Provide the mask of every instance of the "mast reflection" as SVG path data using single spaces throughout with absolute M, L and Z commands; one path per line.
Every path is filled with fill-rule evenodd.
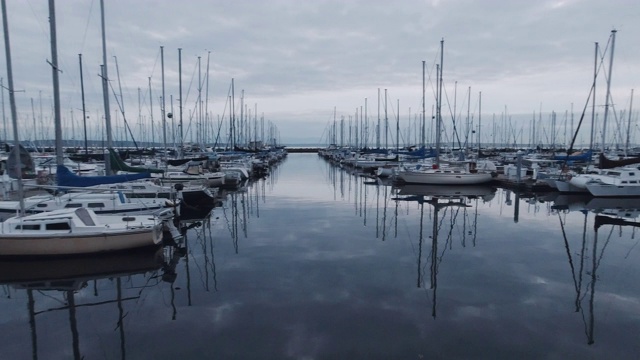
M 120 345 L 120 358 L 126 358 L 126 333 L 123 321 L 126 314 L 124 302 L 140 299 L 142 293 L 146 287 L 154 285 L 153 280 L 163 264 L 163 251 L 159 247 L 105 255 L 76 257 L 58 259 L 16 260 L 6 259 L 0 260 L 0 281 L 9 297 L 13 294 L 17 299 L 22 292 L 26 293 L 29 326 L 31 339 L 31 356 L 34 360 L 39 358 L 38 343 L 45 339 L 55 343 L 59 342 L 59 332 L 45 332 L 43 337 L 39 337 L 37 331 L 37 318 L 42 315 L 59 311 L 67 311 L 71 336 L 71 346 L 74 359 L 83 359 L 80 343 L 81 332 L 78 328 L 78 308 L 101 307 L 116 303 L 118 316 L 116 323 Z M 93 297 L 104 298 L 98 291 L 97 283 L 110 284 L 116 288 L 116 299 L 99 299 L 90 302 L 86 296 L 79 296 L 83 300 L 78 302 L 76 297 L 89 291 L 88 284 L 94 282 Z M 46 308 L 39 310 L 35 307 L 40 300 Z M 62 303 L 62 306 L 50 306 L 51 301 Z M 141 287 L 137 288 L 137 279 L 144 279 Z M 126 291 L 123 282 L 127 284 Z
M 473 227 L 469 232 L 473 237 L 474 247 L 476 238 L 478 199 L 488 201 L 494 197 L 495 189 L 491 187 L 478 186 L 464 187 L 416 185 L 406 185 L 399 188 L 397 195 L 394 199 L 397 205 L 400 201 L 415 202 L 419 204 L 420 211 L 417 265 L 417 288 L 424 287 L 422 258 L 424 234 L 424 204 L 430 205 L 433 210 L 431 229 L 431 246 L 430 253 L 427 258 L 430 268 L 429 290 L 431 290 L 432 316 L 435 320 L 437 313 L 437 294 L 439 266 L 447 248 L 452 249 L 455 234 L 461 234 L 461 246 L 466 247 L 468 208 L 475 208 Z M 441 230 L 449 228 L 443 249 L 439 251 L 439 234 Z M 457 233 L 453 231 L 458 224 L 458 216 L 462 216 L 462 231 Z
M 631 238 L 635 237 L 635 228 L 640 227 L 638 220 L 640 213 L 636 199 L 595 198 L 576 196 L 560 196 L 555 198 L 551 207 L 552 211 L 556 212 L 560 223 L 564 244 L 576 294 L 574 300 L 575 312 L 582 314 L 588 346 L 595 343 L 595 294 L 596 284 L 599 280 L 598 271 L 605 252 L 617 228 L 618 238 L 623 238 L 623 227 L 630 227 L 632 232 Z M 583 214 L 582 233 L 580 237 L 579 251 L 574 254 L 570 245 L 570 234 L 566 232 L 567 215 L 573 211 Z M 600 244 L 600 235 L 604 226 L 611 226 L 604 242 Z M 588 230 L 590 221 L 593 223 L 593 234 L 591 237 Z M 588 284 L 583 288 L 585 278 L 589 280 Z M 577 265 L 574 256 L 578 257 Z

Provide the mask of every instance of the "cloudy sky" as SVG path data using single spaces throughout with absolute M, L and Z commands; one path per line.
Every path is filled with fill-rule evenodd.
M 635 1 L 561 0 L 524 1 L 470 0 L 337 1 L 251 0 L 229 1 L 105 0 L 108 74 L 111 81 L 110 107 L 115 140 L 122 140 L 123 123 L 114 92 L 120 97 L 120 84 L 125 115 L 137 139 L 149 141 L 153 111 L 155 140 L 161 140 L 160 97 L 162 93 L 160 47 L 164 47 L 166 109 L 171 112 L 170 97 L 178 120 L 178 48 L 182 48 L 183 118 L 187 141 L 196 139 L 196 107 L 199 72 L 204 100 L 208 83 L 208 100 L 205 105 L 211 117 L 207 138 L 216 137 L 219 116 L 228 122 L 231 78 L 235 79 L 236 113 L 238 117 L 242 89 L 248 110 L 276 125 L 284 143 L 325 141 L 334 114 L 348 122 L 366 103 L 369 120 L 377 123 L 378 89 L 388 91 L 388 118 L 395 119 L 399 108 L 401 127 L 409 127 L 422 104 L 422 60 L 427 66 L 426 112 L 429 118 L 435 101 L 435 68 L 439 60 L 439 43 L 444 38 L 444 122 L 449 122 L 455 107 L 455 117 L 478 116 L 479 95 L 482 91 L 482 119 L 488 123 L 493 115 L 531 118 L 534 111 L 543 111 L 543 124 L 551 111 L 557 111 L 559 123 L 573 107 L 577 119 L 586 103 L 593 76 L 595 42 L 600 42 L 603 54 L 612 29 L 617 29 L 611 94 L 617 111 L 628 109 L 631 90 L 640 83 L 638 37 L 640 33 L 640 8 Z M 82 54 L 90 138 L 100 139 L 104 111 L 99 73 L 102 62 L 100 0 L 65 0 L 56 2 L 57 31 L 62 113 L 65 137 L 80 139 L 82 111 L 78 54 Z M 27 139 L 52 138 L 52 83 L 48 2 L 44 0 L 6 1 L 14 77 L 21 136 Z M 601 75 L 597 89 L 598 105 L 604 105 L 605 77 Z M 0 74 L 7 86 L 5 54 L 0 59 Z M 7 122 L 11 119 L 5 90 Z M 485 125 L 485 135 L 494 127 Z M 209 81 L 204 81 L 209 64 Z

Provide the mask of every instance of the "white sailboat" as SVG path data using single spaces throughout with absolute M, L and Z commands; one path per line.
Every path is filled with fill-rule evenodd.
M 459 166 L 441 167 L 439 156 L 440 148 L 440 128 L 442 120 L 441 110 L 442 92 L 442 80 L 443 48 L 444 40 L 441 40 L 441 55 L 440 64 L 438 72 L 438 92 L 436 108 L 436 153 L 435 164 L 430 168 L 422 168 L 406 169 L 398 172 L 398 177 L 406 183 L 415 184 L 444 185 L 473 185 L 489 183 L 493 178 L 491 173 L 478 171 L 475 167 L 475 163 L 470 163 L 465 167 Z

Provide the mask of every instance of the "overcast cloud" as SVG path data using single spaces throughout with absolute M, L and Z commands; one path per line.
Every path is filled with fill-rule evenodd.
M 606 46 L 611 29 L 618 29 L 611 91 L 618 110 L 628 108 L 630 92 L 640 81 L 637 68 L 640 7 L 633 0 L 497 1 L 447 0 L 365 1 L 178 1 L 105 0 L 108 72 L 115 92 L 119 93 L 114 55 L 117 59 L 126 115 L 136 136 L 140 136 L 138 94 L 141 90 L 143 128 L 150 128 L 149 80 L 151 76 L 155 129 L 159 139 L 161 80 L 160 46 L 164 46 L 166 107 L 170 111 L 169 97 L 173 95 L 176 114 L 178 103 L 178 48 L 182 48 L 182 67 L 185 128 L 197 100 L 198 55 L 201 59 L 201 77 L 205 77 L 210 50 L 208 108 L 215 118 L 223 115 L 232 77 L 235 81 L 236 102 L 244 89 L 247 106 L 278 126 L 283 141 L 319 141 L 336 107 L 338 118 L 352 116 L 367 101 L 369 119 L 377 118 L 377 89 L 388 89 L 389 101 L 395 117 L 396 100 L 400 100 L 401 121 L 421 108 L 422 86 L 422 60 L 426 61 L 428 77 L 435 78 L 435 64 L 439 62 L 440 39 L 444 39 L 444 81 L 451 108 L 457 81 L 457 111 L 466 113 L 466 94 L 471 87 L 471 113 L 478 112 L 478 92 L 482 92 L 482 116 L 504 113 L 517 114 L 571 110 L 580 112 L 586 101 L 593 76 L 594 41 Z M 56 13 L 62 113 L 66 136 L 70 138 L 72 110 L 77 139 L 82 114 L 78 54 L 83 54 L 85 89 L 90 123 L 95 127 L 104 112 L 99 74 L 102 57 L 99 0 L 68 0 L 56 2 Z M 51 137 L 52 97 L 51 53 L 47 1 L 41 0 L 7 1 L 14 81 L 17 101 L 22 138 L 33 139 L 31 98 L 38 124 L 42 102 L 44 125 L 36 137 Z M 433 83 L 428 78 L 426 107 L 429 114 L 434 101 Z M 117 104 L 111 92 L 112 124 L 122 127 L 121 115 L 116 119 Z M 0 59 L 0 73 L 7 86 L 5 56 Z M 599 78 L 598 94 L 603 96 L 605 79 Z M 89 137 L 100 138 L 99 130 L 93 129 Z M 7 118 L 10 123 L 8 97 L 5 92 Z

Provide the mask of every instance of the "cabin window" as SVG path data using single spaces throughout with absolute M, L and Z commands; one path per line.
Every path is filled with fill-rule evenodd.
M 36 207 L 43 208 L 48 206 L 48 204 L 37 204 Z
M 65 205 L 65 208 L 79 208 L 83 205 L 79 203 L 70 203 Z
M 87 206 L 89 208 L 101 208 L 105 207 L 104 203 L 88 203 Z
M 40 230 L 40 224 L 18 224 L 15 229 L 18 230 Z
M 635 176 L 635 173 L 634 172 L 630 172 L 629 175 L 630 176 Z
M 137 219 L 134 217 L 123 217 L 122 220 L 123 221 L 127 222 L 134 221 Z
M 50 223 L 46 224 L 46 230 L 70 230 L 71 228 L 68 222 L 62 222 L 60 223 Z
M 623 184 L 627 184 L 629 182 L 625 180 L 624 180 L 620 182 Z
M 633 184 L 637 184 L 637 181 L 635 180 L 631 180 L 633 181 L 629 181 L 629 183 Z

